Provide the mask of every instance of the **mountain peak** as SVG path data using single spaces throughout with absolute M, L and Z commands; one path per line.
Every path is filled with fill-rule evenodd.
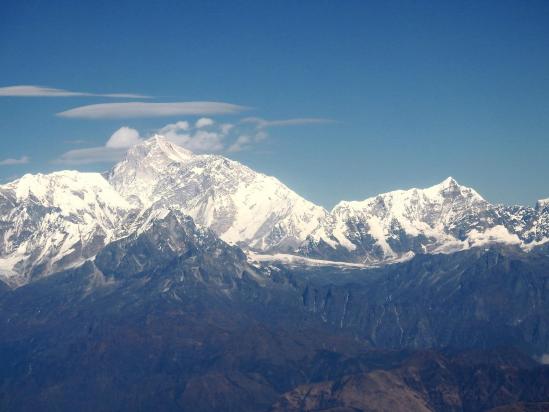
M 447 188 L 456 186 L 460 186 L 459 184 L 453 177 L 449 176 L 438 185 L 439 186 Z
M 419 189 L 421 190 L 435 192 L 439 193 L 440 192 L 444 192 L 450 190 L 464 189 L 465 187 L 459 184 L 453 177 L 450 176 L 445 179 L 439 183 L 432 186 L 424 189 Z
M 187 160 L 193 156 L 192 152 L 173 143 L 163 135 L 156 134 L 148 139 L 129 149 L 128 156 L 135 156 L 141 159 L 148 157 L 163 157 L 170 161 L 174 161 L 178 162 Z
M 195 158 L 193 153 L 173 143 L 163 135 L 155 135 L 150 138 L 139 143 L 129 149 L 124 159 L 113 167 L 108 176 L 109 181 L 117 191 L 127 197 L 132 193 L 134 204 L 136 199 L 141 206 L 150 204 L 152 192 L 160 180 L 167 172 L 172 164 L 182 165 L 187 164 Z
M 473 189 L 459 184 L 454 178 L 450 176 L 441 182 L 435 185 L 425 189 L 422 191 L 429 196 L 439 196 L 448 197 L 446 196 L 455 197 L 469 198 L 472 200 L 484 202 L 485 201 L 480 194 Z
M 134 171 L 139 171 L 146 174 L 164 169 L 169 165 L 173 163 L 186 163 L 194 157 L 192 152 L 173 143 L 164 136 L 156 134 L 148 139 L 143 141 L 129 149 L 124 159 L 115 166 L 112 173 L 116 173 Z

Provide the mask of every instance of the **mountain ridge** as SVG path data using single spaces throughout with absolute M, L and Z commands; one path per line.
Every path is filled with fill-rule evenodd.
M 104 245 L 133 233 L 141 215 L 148 209 L 175 209 L 192 218 L 198 225 L 212 229 L 224 241 L 261 254 L 278 253 L 300 255 L 308 258 L 378 265 L 404 259 L 415 254 L 446 253 L 498 243 L 518 245 L 528 250 L 549 241 L 549 200 L 539 200 L 535 207 L 492 205 L 473 189 L 461 185 L 451 177 L 428 188 L 389 191 L 360 201 L 341 201 L 330 211 L 303 198 L 275 178 L 255 171 L 240 163 L 218 155 L 196 155 L 158 134 L 130 148 L 124 159 L 104 174 L 67 171 L 25 176 L 0 187 L 0 278 L 15 286 L 92 259 Z

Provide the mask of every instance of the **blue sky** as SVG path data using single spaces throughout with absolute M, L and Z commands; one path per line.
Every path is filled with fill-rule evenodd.
M 47 172 L 59 169 L 106 170 L 122 148 L 104 147 L 112 134 L 123 127 L 117 138 L 138 139 L 163 130 L 198 151 L 216 151 L 276 177 L 312 201 L 330 207 L 341 199 L 361 199 L 390 189 L 431 186 L 450 175 L 472 187 L 492 202 L 529 204 L 549 195 L 549 1 L 372 2 L 364 1 L 102 1 L 3 1 L 0 6 L 0 87 L 27 85 L 61 89 L 75 94 L 39 89 L 0 89 L 0 155 L 0 178 L 4 181 L 27 172 Z M 142 102 L 145 106 L 96 106 L 58 115 L 81 106 Z M 212 119 L 215 124 L 196 127 L 200 118 Z M 116 92 L 140 96 L 107 96 Z M 12 96 L 31 93 L 49 96 Z M 220 103 L 196 105 L 194 101 Z M 159 116 L 171 110 L 179 114 Z M 157 103 L 178 103 L 160 107 Z

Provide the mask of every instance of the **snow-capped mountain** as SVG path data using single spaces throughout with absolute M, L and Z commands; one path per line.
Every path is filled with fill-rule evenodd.
M 396 190 L 361 201 L 341 202 L 330 212 L 301 197 L 275 178 L 257 172 L 235 161 L 216 155 L 196 155 L 172 143 L 162 136 L 155 136 L 129 149 L 125 158 L 105 174 L 65 171 L 44 175 L 26 175 L 11 183 L 0 186 L 0 278 L 12 285 L 24 284 L 35 278 L 76 265 L 95 256 L 106 244 L 137 232 L 166 210 L 173 210 L 192 217 L 196 224 L 211 229 L 224 241 L 250 250 L 254 255 L 274 253 L 303 255 L 310 258 L 367 264 L 382 264 L 401 260 L 421 253 L 446 253 L 496 243 L 518 245 L 527 250 L 549 240 L 549 200 L 540 200 L 535 207 L 492 205 L 472 189 L 459 185 L 452 177 L 427 189 Z
M 73 266 L 93 257 L 108 243 L 139 231 L 146 222 L 145 216 L 161 215 L 166 209 L 175 210 L 192 217 L 197 224 L 211 229 L 225 241 L 262 251 L 295 251 L 327 216 L 326 210 L 302 198 L 275 178 L 254 171 L 239 163 L 220 156 L 208 155 L 196 155 L 171 143 L 165 137 L 155 136 L 129 149 L 124 159 L 105 174 L 65 171 L 44 175 L 27 175 L 13 182 L 0 187 L 0 210 L 2 214 L 0 222 L 0 278 L 12 285 L 19 285 L 41 276 Z
M 449 178 L 441 183 L 427 189 L 399 190 L 383 194 L 361 201 L 343 201 L 336 205 L 330 215 L 327 224 L 311 235 L 311 250 L 314 254 L 314 245 L 325 243 L 333 249 L 344 248 L 350 254 L 361 260 L 372 261 L 387 260 L 398 258 L 401 254 L 409 252 L 428 251 L 427 246 L 432 250 L 434 246 L 448 245 L 456 241 L 456 233 L 461 229 L 464 220 L 470 219 L 486 209 L 488 204 L 480 195 L 473 190 L 459 185 L 454 179 Z
M 144 207 L 177 208 L 194 219 L 197 224 L 211 228 L 225 241 L 264 251 L 279 250 L 292 251 L 302 244 L 310 233 L 321 225 L 327 214 L 325 209 L 302 198 L 275 178 L 254 171 L 238 162 L 217 155 L 196 155 L 171 143 L 164 137 L 156 136 L 129 150 L 126 158 L 112 169 L 107 178 L 117 191 L 134 204 Z
M 25 283 L 36 277 L 75 265 L 93 256 L 106 244 L 120 236 L 124 222 L 132 208 L 128 202 L 98 173 L 82 173 L 74 171 L 63 171 L 45 175 L 41 174 L 33 175 L 28 174 L 13 182 L 0 186 L 0 268 L 1 278 L 13 285 Z
M 390 262 L 420 253 L 447 253 L 490 244 L 519 244 L 527 248 L 549 240 L 549 210 L 541 200 L 536 208 L 499 206 L 490 204 L 473 189 L 460 185 L 450 176 L 441 183 L 425 189 L 399 190 L 375 196 L 362 201 L 340 202 L 330 213 L 325 224 L 311 234 L 307 242 L 300 248 L 300 252 L 308 256 L 368 263 Z

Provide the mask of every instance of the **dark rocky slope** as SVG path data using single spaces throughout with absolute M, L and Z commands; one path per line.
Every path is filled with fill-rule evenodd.
M 462 254 L 418 257 L 410 262 L 369 271 L 310 270 L 251 266 L 239 248 L 228 246 L 208 230 L 198 229 L 191 220 L 173 211 L 145 214 L 133 235 L 108 245 L 95 259 L 74 270 L 63 272 L 0 295 L 0 410 L 119 411 L 151 410 L 196 411 L 330 410 L 407 409 L 480 411 L 504 405 L 538 405 L 549 399 L 548 370 L 518 352 L 498 349 L 503 344 L 519 347 L 533 355 L 547 349 L 547 258 L 542 254 L 525 255 L 511 250 L 469 251 Z M 462 352 L 467 348 L 487 348 L 489 352 Z M 415 351 L 428 346 L 437 350 Z
M 408 348 L 486 348 L 502 345 L 513 345 L 539 356 L 549 351 L 549 259 L 545 251 L 523 253 L 517 250 L 496 247 L 488 249 L 478 249 L 446 255 L 420 255 L 408 262 L 365 271 L 345 271 L 335 276 L 333 270 L 316 270 L 307 276 L 294 276 L 302 291 L 302 302 L 307 311 L 334 327 L 346 330 L 375 347 Z

